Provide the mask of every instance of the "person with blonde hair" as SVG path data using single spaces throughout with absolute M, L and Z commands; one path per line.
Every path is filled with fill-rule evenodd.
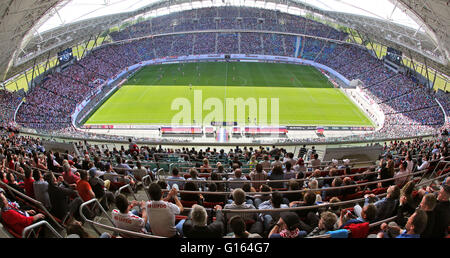
M 206 158 L 204 158 L 203 160 L 203 164 L 204 165 L 200 166 L 200 173 L 211 173 L 212 171 L 212 169 L 209 164 L 209 160 Z
M 250 168 L 251 169 L 255 168 L 255 167 L 258 163 L 258 162 L 255 155 L 252 155 L 248 163 L 248 164 Z

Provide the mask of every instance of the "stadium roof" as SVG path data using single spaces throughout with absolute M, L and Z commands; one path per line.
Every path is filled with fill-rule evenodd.
M 445 74 L 450 75 L 450 10 L 449 1 L 435 0 L 307 0 L 267 0 L 263 1 L 249 0 L 87 0 L 0 0 L 0 80 L 8 78 L 56 54 L 59 50 L 79 44 L 104 31 L 127 20 L 142 16 L 157 16 L 188 9 L 214 6 L 235 5 L 250 6 L 273 9 L 300 15 L 306 12 L 315 14 L 327 20 L 355 29 L 367 38 L 398 49 L 415 59 L 422 62 L 426 59 L 427 64 Z

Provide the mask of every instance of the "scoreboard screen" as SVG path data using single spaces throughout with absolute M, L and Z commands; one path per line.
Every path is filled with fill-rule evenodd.
M 402 52 L 393 48 L 388 47 L 387 50 L 386 58 L 392 62 L 396 63 L 394 64 L 402 65 Z
M 66 63 L 71 61 L 73 58 L 72 48 L 68 48 L 60 52 L 58 52 L 58 55 L 59 65 L 62 65 Z

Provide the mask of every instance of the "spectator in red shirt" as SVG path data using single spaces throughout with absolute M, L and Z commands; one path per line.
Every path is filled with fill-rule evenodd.
M 85 202 L 90 200 L 93 198 L 95 198 L 95 195 L 89 183 L 89 176 L 87 172 L 85 171 L 80 171 L 80 179 L 77 183 L 77 187 L 76 188 L 80 196 L 83 200 Z
M 80 179 L 79 173 L 74 173 L 73 174 L 72 169 L 68 163 L 63 165 L 63 172 L 62 176 L 63 176 L 65 182 L 70 185 L 71 184 L 76 184 Z
M 2 224 L 6 226 L 16 233 L 21 235 L 24 229 L 24 228 L 32 224 L 36 221 L 46 217 L 40 213 L 36 214 L 35 210 L 23 211 L 18 209 L 10 204 L 4 194 L 3 189 L 0 189 L 0 206 L 2 218 Z
M 25 194 L 30 197 L 34 199 L 35 198 L 34 194 L 34 190 L 33 185 L 34 180 L 32 176 L 32 171 L 30 168 L 26 167 L 25 170 L 24 175 L 25 173 L 24 184 Z

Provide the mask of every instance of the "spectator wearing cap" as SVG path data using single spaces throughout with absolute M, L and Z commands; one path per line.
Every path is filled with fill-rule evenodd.
M 299 158 L 296 163 L 293 167 L 293 169 L 294 169 L 296 173 L 302 173 L 304 178 L 306 171 L 306 167 L 303 159 L 301 158 Z
M 274 226 L 270 232 L 268 236 L 270 238 L 302 238 L 306 236 L 307 235 L 306 231 L 301 231 L 298 227 L 300 224 L 300 220 L 297 214 L 293 212 L 285 212 L 281 213 L 280 218 L 276 224 Z
M 344 159 L 343 161 L 343 165 L 339 166 L 338 165 L 338 169 L 344 169 L 349 168 L 350 164 L 350 160 L 348 159 Z

